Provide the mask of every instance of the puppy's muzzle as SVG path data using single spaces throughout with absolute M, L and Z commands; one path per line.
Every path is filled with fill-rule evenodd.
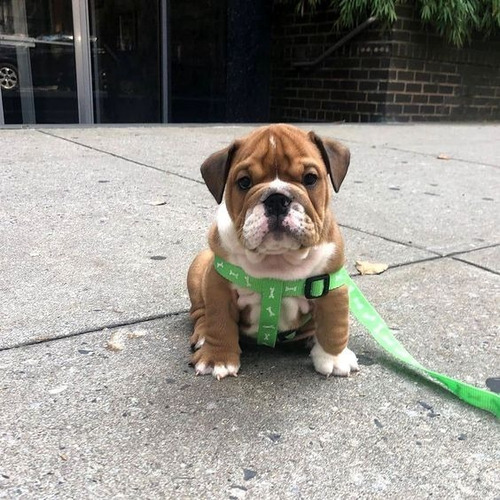
M 266 211 L 266 216 L 282 217 L 288 214 L 290 206 L 292 199 L 285 195 L 280 193 L 274 193 L 269 196 L 265 199 L 264 204 Z

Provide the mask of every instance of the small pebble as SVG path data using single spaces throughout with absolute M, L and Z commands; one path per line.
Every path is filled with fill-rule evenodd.
M 487 379 L 486 380 L 486 385 L 492 392 L 496 393 L 500 393 L 500 377 L 492 377 Z
M 81 354 L 89 354 L 93 352 L 93 351 L 86 349 L 80 349 L 77 351 Z
M 106 348 L 109 350 L 114 351 L 120 351 L 124 349 L 123 339 L 122 332 L 118 330 L 118 331 L 113 332 L 106 344 Z
M 433 410 L 433 407 L 427 403 L 423 401 L 418 401 L 418 405 L 419 403 L 424 409 L 429 410 Z
M 239 485 L 235 484 L 234 484 L 230 487 L 244 491 L 248 491 L 248 489 L 244 486 Z
M 67 386 L 65 385 L 54 388 L 55 389 L 48 390 L 49 394 L 54 395 L 59 394 L 66 390 L 67 388 Z
M 257 474 L 257 472 L 249 469 L 244 468 L 243 470 L 244 476 L 244 480 L 247 481 L 253 479 Z
M 133 339 L 142 337 L 146 335 L 146 332 L 143 330 L 138 329 L 140 330 L 135 330 L 131 331 L 127 334 L 128 338 Z
M 267 435 L 267 437 L 274 443 L 278 442 L 281 438 L 281 434 L 276 433 L 272 433 Z

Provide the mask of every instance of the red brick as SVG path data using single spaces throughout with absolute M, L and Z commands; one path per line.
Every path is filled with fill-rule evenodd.
M 398 103 L 410 103 L 412 98 L 411 94 L 395 94 L 395 102 Z
M 454 93 L 454 87 L 449 85 L 439 85 L 438 93 L 448 95 L 453 95 Z
M 404 105 L 403 108 L 403 113 L 408 114 L 415 114 L 419 112 L 419 106 L 417 105 Z
M 431 105 L 421 105 L 420 108 L 419 112 L 423 114 L 434 114 L 435 112 L 435 107 Z
M 431 80 L 431 74 L 426 72 L 417 72 L 416 71 L 414 80 L 418 82 L 430 82 Z
M 398 71 L 397 75 L 397 79 L 399 80 L 410 81 L 414 81 L 415 72 L 409 71 Z
M 360 81 L 359 84 L 359 90 L 361 91 L 365 91 L 369 90 L 373 91 L 378 89 L 378 82 L 369 80 L 367 81 Z
M 411 93 L 420 93 L 422 90 L 422 84 L 418 83 L 406 83 L 406 89 L 405 87 L 406 92 Z
M 388 81 L 387 90 L 390 91 L 404 91 L 405 87 L 405 83 L 401 82 L 390 81 L 389 83 Z
M 424 92 L 427 93 L 437 93 L 438 91 L 438 85 L 434 84 L 424 84 L 423 89 Z
M 417 94 L 413 94 L 412 97 L 412 101 L 410 101 L 414 104 L 427 104 L 429 99 L 429 96 L 425 94 L 421 94 L 419 93 Z

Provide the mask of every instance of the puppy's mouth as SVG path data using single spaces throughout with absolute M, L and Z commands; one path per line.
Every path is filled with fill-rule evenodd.
M 304 208 L 300 203 L 280 194 L 275 194 L 248 210 L 242 230 L 242 239 L 246 249 L 261 254 L 275 255 L 295 251 L 309 244 L 315 232 L 314 224 L 311 219 L 306 213 Z

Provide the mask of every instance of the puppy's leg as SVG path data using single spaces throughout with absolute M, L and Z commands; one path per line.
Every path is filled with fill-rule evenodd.
M 192 304 L 191 311 L 191 316 L 195 323 L 191 343 L 197 351 L 193 353 L 191 362 L 194 366 L 197 374 L 211 374 L 220 380 L 228 375 L 236 376 L 240 366 L 240 350 L 238 340 L 238 323 L 239 315 L 235 297 L 227 281 L 222 278 L 213 268 L 213 253 L 208 251 L 200 254 L 193 263 L 188 274 L 188 288 Z
M 311 355 L 316 371 L 324 375 L 348 376 L 353 371 L 359 371 L 356 355 L 347 348 L 349 333 L 349 308 L 348 291 L 346 285 L 330 291 L 326 296 L 314 300 L 314 317 L 316 325 L 316 342 L 311 351 Z
M 209 266 L 213 258 L 213 254 L 209 249 L 199 253 L 192 263 L 189 269 L 187 280 L 188 291 L 191 303 L 190 314 L 192 320 L 194 324 L 194 331 L 190 339 L 191 346 L 195 349 L 199 349 L 206 339 L 202 335 L 205 329 L 205 303 L 203 297 L 203 287 L 204 277 Z

